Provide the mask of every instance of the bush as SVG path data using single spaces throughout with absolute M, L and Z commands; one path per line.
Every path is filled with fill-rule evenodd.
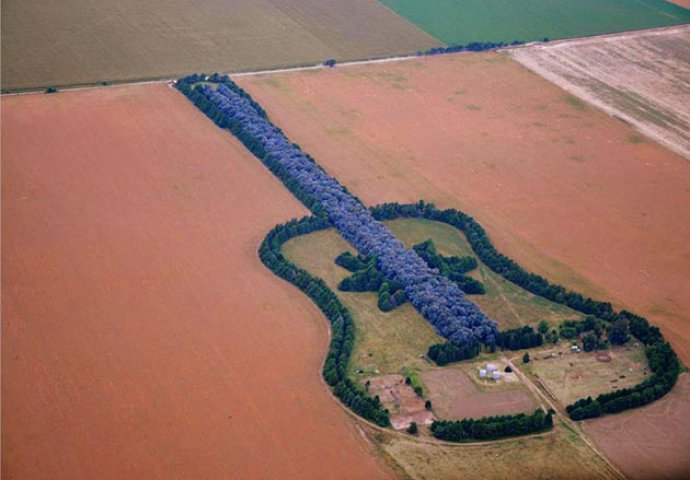
M 412 435 L 416 435 L 418 432 L 418 427 L 416 423 L 416 422 L 412 421 L 407 429 L 407 433 L 411 434 Z
M 530 356 L 528 352 L 525 352 L 525 353 L 522 358 L 523 363 L 527 364 L 528 363 L 530 362 Z

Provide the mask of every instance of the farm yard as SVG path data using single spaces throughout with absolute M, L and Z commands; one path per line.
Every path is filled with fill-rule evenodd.
M 2 97 L 2 207 L 3 333 L 2 337 L 3 443 L 2 478 L 221 478 L 235 475 L 245 478 L 324 478 L 336 471 L 344 478 L 390 478 L 390 473 L 339 406 L 330 397 L 319 379 L 328 336 L 325 321 L 311 302 L 262 266 L 255 253 L 261 240 L 274 223 L 305 214 L 305 209 L 231 136 L 215 128 L 188 100 L 167 85 L 115 87 L 49 95 Z
M 632 480 L 663 479 L 674 479 L 685 478 L 690 470 L 690 429 L 686 428 L 690 414 L 690 375 L 684 374 L 679 378 L 676 388 L 666 397 L 648 406 L 609 417 L 587 421 L 583 424 L 585 432 L 625 475 Z
M 614 116 L 630 123 L 643 134 L 657 141 L 690 160 L 690 52 L 690 25 L 675 28 L 564 42 L 515 50 L 510 53 L 516 60 L 584 101 L 595 105 Z M 645 142 L 643 136 L 635 136 L 634 141 Z
M 576 2 L 565 0 L 544 1 L 516 0 L 427 0 L 423 2 L 412 0 L 381 0 L 389 7 L 436 38 L 448 44 L 466 44 L 470 42 L 510 42 L 514 40 L 529 41 L 586 36 L 672 25 L 690 22 L 690 11 L 662 0 L 580 0 Z
M 512 373 L 505 373 L 501 367 L 502 379 L 498 382 L 491 380 L 484 380 L 480 387 L 475 379 L 478 375 L 479 364 L 463 364 L 461 368 L 451 368 L 435 369 L 424 372 L 421 377 L 428 391 L 428 396 L 434 406 L 434 410 L 440 418 L 476 418 L 495 415 L 514 414 L 534 410 L 538 406 L 531 394 Z M 485 362 L 480 365 L 485 366 Z
M 456 207 L 480 219 L 497 247 L 529 270 L 596 298 L 605 298 L 646 316 L 660 327 L 684 361 L 690 359 L 689 312 L 687 292 L 690 288 L 689 245 L 690 193 L 687 189 L 690 167 L 686 160 L 652 142 L 631 140 L 638 132 L 561 90 L 500 53 L 462 54 L 328 70 L 240 77 L 236 80 L 264 106 L 275 123 L 368 205 L 391 201 L 409 202 L 423 198 L 442 207 Z
M 64 0 L 58 3 L 27 0 L 19 2 L 2 2 L 2 89 L 12 89 L 173 77 L 201 71 L 247 71 L 319 63 L 327 59 L 351 60 L 413 53 L 442 44 L 392 12 L 375 0 L 352 0 L 345 2 L 334 0 L 207 0 L 192 2 L 177 0 L 146 2 L 131 0 L 113 2 L 102 0 Z
M 603 351 L 583 352 L 575 353 L 571 351 L 569 342 L 563 342 L 546 350 L 536 351 L 532 354 L 533 361 L 525 368 L 541 381 L 549 393 L 563 405 L 568 405 L 581 398 L 620 389 L 631 387 L 643 381 L 649 375 L 643 347 L 632 342 L 628 345 Z

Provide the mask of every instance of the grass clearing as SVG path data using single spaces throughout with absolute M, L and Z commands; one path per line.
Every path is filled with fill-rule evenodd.
M 589 479 L 611 479 L 618 478 L 614 471 L 583 442 L 578 435 L 567 431 L 561 427 L 556 427 L 554 431 L 540 436 L 528 437 L 483 445 L 466 445 L 452 446 L 424 444 L 389 435 L 379 435 L 382 450 L 401 466 L 409 477 L 415 480 L 427 479 L 444 480 L 463 478 L 476 478 L 479 474 L 483 480 L 502 480 L 508 478 L 516 478 L 519 471 L 519 478 L 562 479 L 584 478 Z
M 378 309 L 376 292 L 342 292 L 337 290 L 337 284 L 351 273 L 333 263 L 336 256 L 347 250 L 354 253 L 353 248 L 332 229 L 302 236 L 288 241 L 283 247 L 283 252 L 288 259 L 322 279 L 341 297 L 349 308 L 355 321 L 357 335 L 351 365 L 351 372 L 364 375 L 402 373 L 406 371 L 419 372 L 429 368 L 429 363 L 420 357 L 424 355 L 430 345 L 445 342 L 411 304 L 406 303 L 390 312 L 384 313 Z M 470 296 L 488 315 L 499 323 L 499 328 L 503 329 L 526 325 L 536 326 L 540 320 L 545 320 L 554 327 L 564 320 L 582 318 L 578 312 L 536 296 L 507 281 L 489 270 L 485 265 L 478 261 L 480 267 L 469 274 L 484 283 L 487 294 Z M 463 234 L 449 225 L 424 219 L 398 219 L 385 223 L 402 242 L 408 247 L 431 238 L 442 255 L 474 256 Z
M 541 380 L 553 396 L 565 406 L 579 399 L 623 388 L 631 387 L 641 382 L 649 376 L 644 346 L 633 347 L 635 343 L 602 351 L 571 353 L 568 342 L 562 342 L 557 347 L 531 352 L 532 361 L 521 368 Z M 556 355 L 551 358 L 545 358 L 545 352 L 552 352 Z M 611 361 L 600 361 L 598 357 L 608 356 Z
M 497 275 L 477 259 L 479 267 L 467 274 L 484 283 L 486 291 L 485 295 L 470 295 L 470 299 L 478 304 L 487 315 L 498 323 L 500 329 L 505 329 L 528 325 L 536 326 L 543 319 L 553 327 L 565 320 L 582 318 L 579 312 L 534 295 Z M 442 255 L 471 256 L 476 258 L 463 234 L 452 226 L 424 219 L 398 219 L 387 224 L 394 234 L 409 247 L 430 238 L 434 240 L 438 250 Z
M 582 0 L 575 2 L 567 0 L 538 1 L 526 0 L 430 0 L 423 2 L 412 0 L 380 0 L 386 5 L 436 38 L 448 44 L 464 44 L 474 41 L 501 41 L 554 39 L 601 34 L 680 24 L 690 22 L 690 11 L 662 0 Z
M 342 299 L 352 314 L 356 328 L 356 340 L 350 365 L 353 374 L 361 371 L 363 375 L 401 373 L 405 370 L 416 371 L 428 367 L 428 362 L 420 358 L 432 344 L 443 342 L 445 340 L 435 333 L 431 325 L 423 318 L 411 304 L 407 303 L 388 313 L 381 312 L 377 305 L 377 297 L 375 293 L 342 292 L 337 290 L 338 283 L 351 273 L 333 263 L 335 257 L 346 250 L 355 251 L 335 230 L 331 229 L 291 239 L 282 247 L 286 258 L 324 280 Z

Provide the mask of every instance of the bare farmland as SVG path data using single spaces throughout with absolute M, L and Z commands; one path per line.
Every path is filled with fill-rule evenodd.
M 632 124 L 642 133 L 674 150 L 690 160 L 690 25 L 671 28 L 594 38 L 559 42 L 547 45 L 539 45 L 512 51 L 512 56 L 522 64 L 580 98 L 598 106 L 607 112 Z
M 321 368 L 327 345 L 327 322 L 308 298 L 264 268 L 256 255 L 259 243 L 274 224 L 305 213 L 304 209 L 234 137 L 216 128 L 182 94 L 158 84 L 2 98 L 2 280 L 2 477 L 10 479 L 219 478 L 384 478 L 388 476 L 348 416 L 329 395 L 321 380 Z
M 690 478 L 690 431 L 686 422 L 690 415 L 690 376 L 686 373 L 680 377 L 677 385 L 668 396 L 648 406 L 608 417 L 586 421 L 584 427 L 587 434 L 595 441 L 598 446 L 631 480 L 670 480 Z
M 690 300 L 687 293 L 690 288 L 690 190 L 690 162 L 654 142 L 639 138 L 637 130 L 586 104 L 507 57 L 496 53 L 450 55 L 392 63 L 283 74 L 268 74 L 238 78 L 238 82 L 257 98 L 281 128 L 368 205 L 391 201 L 411 202 L 423 198 L 443 207 L 456 207 L 474 216 L 484 225 L 498 249 L 528 268 L 556 282 L 643 314 L 659 326 L 685 361 L 690 360 Z
M 330 58 L 348 60 L 415 52 L 440 43 L 374 0 L 204 0 L 200 1 L 170 0 L 145 1 L 65 0 L 59 2 L 25 1 L 2 2 L 2 88 L 19 88 L 174 76 L 201 71 L 234 71 L 263 69 L 317 62 Z
M 538 406 L 526 389 L 518 382 L 508 388 L 502 388 L 497 385 L 486 387 L 482 390 L 467 375 L 477 375 L 476 369 L 444 368 L 424 372 L 421 376 L 428 390 L 428 396 L 434 407 L 434 411 L 440 418 L 447 419 L 478 418 L 486 416 L 523 413 L 531 412 Z M 506 372 L 505 376 L 515 375 Z M 486 381 L 489 386 L 493 380 Z

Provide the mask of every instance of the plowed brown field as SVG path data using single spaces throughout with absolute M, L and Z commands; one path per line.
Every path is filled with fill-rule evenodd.
M 336 478 L 381 478 L 389 476 L 345 412 L 329 396 L 319 377 L 327 345 L 327 323 L 308 298 L 264 268 L 255 252 L 265 233 L 276 223 L 306 213 L 288 191 L 231 136 L 217 129 L 178 92 L 161 85 L 125 87 L 2 99 L 2 220 L 2 477 L 9 479 Z
M 392 63 L 239 78 L 238 82 L 258 99 L 281 128 L 366 203 L 427 199 L 442 207 L 460 208 L 476 217 L 485 226 L 498 248 L 531 270 L 557 282 L 648 316 L 652 322 L 659 324 L 685 361 L 690 361 L 690 227 L 690 164 L 678 155 L 638 136 L 633 128 L 589 106 L 499 53 L 451 55 Z
M 646 407 L 599 419 L 584 422 L 585 430 L 598 446 L 631 480 L 670 480 L 690 478 L 690 430 L 686 421 L 690 416 L 690 376 L 686 374 L 680 378 L 676 387 L 668 396 Z

